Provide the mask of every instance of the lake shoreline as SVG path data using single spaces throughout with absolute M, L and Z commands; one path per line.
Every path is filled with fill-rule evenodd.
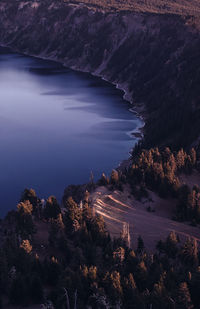
M 128 91 L 128 83 L 124 83 L 123 85 L 120 83 L 110 81 L 105 75 L 97 73 L 98 72 L 92 72 L 88 70 L 81 69 L 75 66 L 71 66 L 63 60 L 60 60 L 55 57 L 48 57 L 44 55 L 40 54 L 41 55 L 36 55 L 31 53 L 23 52 L 11 46 L 8 46 L 2 43 L 0 43 L 0 47 L 6 48 L 10 50 L 11 52 L 16 53 L 27 56 L 47 61 L 52 61 L 56 63 L 60 64 L 65 68 L 67 68 L 77 72 L 86 73 L 87 73 L 95 77 L 97 77 L 107 82 L 111 85 L 123 92 L 123 100 L 128 102 L 133 106 L 128 110 L 132 113 L 135 114 L 138 119 L 142 122 L 142 125 L 138 124 L 136 128 L 130 132 L 126 132 L 129 136 L 133 136 L 137 139 L 137 143 L 138 141 L 143 139 L 144 138 L 145 116 L 145 111 L 144 113 L 145 108 L 144 104 L 140 104 L 140 106 L 134 102 L 132 94 Z M 130 165 L 131 159 L 131 153 L 135 146 L 133 146 L 130 150 L 128 154 L 128 158 L 123 160 L 119 163 L 117 167 L 112 168 L 123 169 L 125 165 L 126 167 L 128 166 L 127 161 Z
M 67 64 L 54 58 L 46 57 L 42 56 L 33 55 L 29 53 L 23 53 L 18 50 L 12 48 L 3 44 L 0 44 L 0 48 L 5 48 L 5 52 L 7 50 L 13 54 L 18 53 L 19 55 L 26 56 L 41 60 L 47 61 L 51 61 L 58 64 L 62 65 L 63 68 L 71 69 L 71 70 L 76 72 L 85 73 L 100 79 L 106 82 L 123 93 L 119 94 L 122 99 L 130 104 L 130 107 L 127 108 L 128 111 L 136 116 L 136 128 L 130 131 L 125 132 L 132 140 L 133 146 L 128 150 L 127 154 L 116 164 L 111 162 L 110 169 L 114 169 L 122 171 L 128 168 L 131 164 L 131 155 L 132 151 L 139 140 L 143 139 L 143 129 L 144 125 L 143 118 L 139 113 L 133 105 L 130 94 L 129 95 L 125 88 L 116 83 L 111 82 L 103 76 L 92 73 L 88 71 L 84 71 L 79 69 L 75 69 L 74 67 L 67 66 Z M 56 195 L 58 199 L 61 203 L 64 191 L 69 185 L 66 180 L 66 184 L 64 184 L 64 189 L 62 193 L 58 195 L 52 191 L 52 194 Z M 78 181 L 74 183 L 78 186 L 80 182 L 83 187 L 88 183 L 86 182 Z M 102 173 L 106 171 L 103 168 Z M 72 179 L 71 183 L 73 184 L 74 180 Z M 135 146 L 134 143 L 134 138 L 135 140 Z M 10 208 L 8 206 L 8 211 Z M 123 105 L 123 100 L 122 103 Z M 55 189 L 56 191 L 56 186 Z

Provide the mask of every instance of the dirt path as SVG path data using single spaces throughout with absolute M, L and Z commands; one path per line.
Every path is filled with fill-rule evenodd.
M 151 198 L 153 197 L 153 201 L 151 203 L 149 200 L 141 202 L 136 201 L 133 197 L 131 197 L 127 188 L 122 192 L 116 191 L 110 192 L 104 187 L 99 187 L 92 195 L 91 197 L 93 205 L 97 213 L 102 215 L 112 236 L 119 236 L 122 230 L 124 222 L 130 223 L 131 246 L 136 247 L 138 235 L 141 235 L 145 243 L 146 249 L 153 250 L 156 244 L 160 239 L 164 239 L 169 235 L 170 231 L 175 231 L 179 236 L 181 240 L 189 236 L 194 237 L 200 242 L 200 227 L 193 227 L 189 225 L 171 220 L 171 214 L 175 201 L 173 200 L 163 200 L 154 194 Z M 147 206 L 153 204 L 154 206 L 155 212 L 147 212 Z

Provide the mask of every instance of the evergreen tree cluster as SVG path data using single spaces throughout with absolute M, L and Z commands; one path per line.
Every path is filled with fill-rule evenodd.
M 162 196 L 176 195 L 177 192 L 181 185 L 178 177 L 181 172 L 187 173 L 191 173 L 193 168 L 194 169 L 197 165 L 196 151 L 193 147 L 188 154 L 182 149 L 177 152 L 172 152 L 168 146 L 163 150 L 159 150 L 158 148 L 154 148 L 149 150 L 142 150 L 138 153 L 134 153 L 132 157 L 132 165 L 129 169 L 127 173 L 128 180 L 132 186 L 140 184 L 143 185 L 152 190 L 159 193 Z
M 177 207 L 174 209 L 175 219 L 181 221 L 191 221 L 193 224 L 200 223 L 200 188 L 196 185 L 191 189 L 185 184 L 180 181 L 180 174 L 191 174 L 194 169 L 199 170 L 199 152 L 192 148 L 188 153 L 182 149 L 176 152 L 171 151 L 169 147 L 167 147 L 162 150 L 156 148 L 152 148 L 148 150 L 144 150 L 137 146 L 132 155 L 130 166 L 125 171 L 117 170 L 113 170 L 109 179 L 104 173 L 97 184 L 106 186 L 111 190 L 116 189 L 123 190 L 123 184 L 129 184 L 133 195 L 139 200 L 144 197 L 148 197 L 148 190 L 158 193 L 161 198 L 173 197 L 177 199 Z
M 18 205 L 16 212 L 11 212 L 1 225 L 0 270 L 0 291 L 1 304 L 7 299 L 14 305 L 45 304 L 50 303 L 52 308 L 62 309 L 77 308 L 135 308 L 142 309 L 153 308 L 157 309 L 164 308 L 200 308 L 200 302 L 199 296 L 200 290 L 200 257 L 197 240 L 187 238 L 185 242 L 181 242 L 175 233 L 171 232 L 165 241 L 159 241 L 153 254 L 146 251 L 144 242 L 140 236 L 134 250 L 128 247 L 122 238 L 112 239 L 107 231 L 102 217 L 95 215 L 89 200 L 89 193 L 85 192 L 84 199 L 78 204 L 70 197 L 65 201 L 64 209 L 60 207 L 56 199 L 51 196 L 43 206 L 39 198 L 33 207 L 30 197 Z M 48 245 L 45 249 L 45 256 L 42 255 L 35 242 L 36 222 L 38 227 L 41 222 L 45 222 L 49 227 L 49 240 Z M 22 225 L 19 230 L 19 217 L 25 214 L 31 216 L 32 221 L 22 221 Z M 15 228 L 9 229 L 9 223 L 12 219 Z M 35 208 L 41 210 L 36 213 Z

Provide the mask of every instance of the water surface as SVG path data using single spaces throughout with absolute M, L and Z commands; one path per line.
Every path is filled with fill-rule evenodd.
M 9 210 L 15 207 L 25 186 L 34 188 L 39 196 L 45 198 L 53 194 L 60 199 L 66 186 L 70 184 L 78 184 L 88 182 L 91 170 L 97 180 L 103 171 L 108 174 L 124 159 L 128 157 L 128 153 L 136 141 L 129 133 L 141 125 L 140 121 L 134 114 L 129 111 L 130 106 L 122 97 L 122 92 L 105 82 L 88 74 L 79 73 L 65 68 L 54 62 L 45 61 L 12 53 L 1 49 L 0 58 L 0 148 L 1 152 L 0 159 L 0 216 L 4 215 Z

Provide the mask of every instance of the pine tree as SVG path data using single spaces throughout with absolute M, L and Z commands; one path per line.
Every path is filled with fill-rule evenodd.
M 145 246 L 144 248 L 144 242 L 141 236 L 139 236 L 138 239 L 137 248 L 137 252 L 140 254 L 142 254 L 144 250 Z
M 179 150 L 176 157 L 177 167 L 178 169 L 182 169 L 185 165 L 186 156 L 187 156 L 183 149 Z
M 37 304 L 42 302 L 43 300 L 43 295 L 44 293 L 41 280 L 40 277 L 39 277 L 35 275 L 32 279 L 31 282 L 31 296 L 34 303 L 38 303 Z
M 193 147 L 190 151 L 191 162 L 193 166 L 195 166 L 197 157 L 196 152 L 194 148 Z
M 193 307 L 193 305 L 191 299 L 190 293 L 186 282 L 182 282 L 179 286 L 176 301 L 176 305 L 177 309 L 192 309 Z
M 37 196 L 35 191 L 32 189 L 28 189 L 26 188 L 23 192 L 21 196 L 21 200 L 20 201 L 22 202 L 29 201 L 33 207 L 33 213 L 36 215 L 38 215 L 40 210 L 40 201 Z
M 182 260 L 188 267 L 192 268 L 196 268 L 198 264 L 199 260 L 198 259 L 198 247 L 196 239 L 192 238 L 187 238 L 186 243 L 185 241 L 184 245 L 181 250 L 180 256 Z
M 27 238 L 35 232 L 35 229 L 32 216 L 32 212 L 33 208 L 29 201 L 28 200 L 24 202 L 20 202 L 17 206 L 17 216 L 16 214 L 17 220 L 17 225 L 16 229 L 23 238 L 27 237 Z
M 199 298 L 200 292 L 200 267 L 198 267 L 197 272 L 193 273 L 190 280 L 190 290 L 193 303 L 195 308 L 200 308 L 200 296 Z
M 47 219 L 56 219 L 59 213 L 61 213 L 61 210 L 58 202 L 57 201 L 56 197 L 52 196 L 50 196 L 47 200 L 46 204 L 44 208 L 44 217 Z
M 173 231 L 172 231 L 167 238 L 165 245 L 165 249 L 166 253 L 169 257 L 173 257 L 173 259 L 176 255 L 178 251 L 177 245 L 178 243 L 178 241 L 176 233 Z
M 170 308 L 170 307 L 167 303 L 167 295 L 165 287 L 162 280 L 155 284 L 154 285 L 153 290 L 151 295 L 152 297 L 151 303 L 152 303 L 153 308 L 158 309 L 163 308 Z
M 142 259 L 138 265 L 137 264 L 136 272 L 136 276 L 137 280 L 136 280 L 138 288 L 140 289 L 138 290 L 144 290 L 147 286 L 147 277 L 148 271 L 147 273 L 147 268 L 144 261 Z
M 21 250 L 22 248 L 26 253 L 30 254 L 32 251 L 32 245 L 31 245 L 29 240 L 25 239 L 27 240 L 23 240 L 20 246 Z
M 58 261 L 55 257 L 52 257 L 50 262 L 48 266 L 48 281 L 51 285 L 56 286 L 56 285 L 58 282 L 61 272 L 61 267 Z
M 123 308 L 133 308 L 131 309 L 143 308 L 142 304 L 141 303 L 139 295 L 135 281 L 132 273 L 131 273 L 128 275 L 129 276 L 124 278 L 123 288 L 124 300 L 123 302 L 124 304 Z
M 98 185 L 103 186 L 105 186 L 109 184 L 109 177 L 108 179 L 104 173 L 102 173 L 102 175 L 98 182 Z
M 69 197 L 66 202 L 66 207 L 67 211 L 64 217 L 64 222 L 67 232 L 72 233 L 77 231 L 81 228 L 82 220 L 82 213 L 83 215 L 82 209 L 80 209 L 76 202 L 71 198 L 73 197 Z
M 23 202 L 21 202 L 17 205 L 17 209 L 18 213 L 22 214 L 20 215 L 26 214 L 30 214 L 31 216 L 33 208 L 33 207 L 31 203 L 29 203 L 31 202 L 27 200 Z
M 110 275 L 111 292 L 111 297 L 116 300 L 120 298 L 119 297 L 122 295 L 123 289 L 122 291 L 121 281 L 121 277 L 119 272 L 115 271 L 113 271 Z
M 110 176 L 110 181 L 113 185 L 118 184 L 119 180 L 119 175 L 118 171 L 114 170 L 112 170 L 111 177 Z
M 19 274 L 16 278 L 12 283 L 10 290 L 10 299 L 12 304 L 17 305 L 23 304 L 25 303 L 27 298 L 29 298 L 29 292 L 28 287 L 25 281 L 25 278 L 23 277 Z

